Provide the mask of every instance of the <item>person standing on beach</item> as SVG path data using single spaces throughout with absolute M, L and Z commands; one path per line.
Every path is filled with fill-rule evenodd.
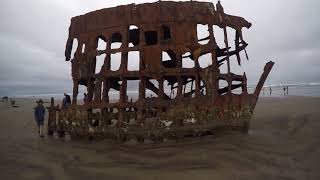
M 290 86 L 287 86 L 286 90 L 287 96 L 288 94 L 288 87 Z
M 286 86 L 283 87 L 284 95 L 286 95 Z
M 38 129 L 38 132 L 40 137 L 44 137 L 43 131 L 44 131 L 43 129 L 44 123 L 45 109 L 43 105 L 43 101 L 42 99 L 38 99 L 40 100 L 36 101 L 37 105 L 34 109 L 35 109 L 34 114 Z
M 68 109 L 70 107 L 71 103 L 71 97 L 66 93 L 64 93 L 64 97 L 65 96 L 63 99 L 62 106 L 63 109 Z
M 272 93 L 272 88 L 270 86 L 269 90 L 270 88 L 270 96 Z

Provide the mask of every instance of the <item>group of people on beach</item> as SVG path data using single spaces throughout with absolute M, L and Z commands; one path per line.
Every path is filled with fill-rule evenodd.
M 269 92 L 271 96 L 272 94 L 272 89 L 273 88 L 269 87 Z M 265 88 L 263 86 L 262 90 L 263 96 L 265 93 Z
M 284 95 L 288 95 L 288 91 L 289 87 L 287 86 L 285 86 L 283 87 Z
M 44 137 L 44 130 L 45 112 L 45 108 L 43 104 L 44 103 L 42 99 L 38 99 L 40 100 L 36 101 L 37 105 L 34 109 L 34 115 L 35 119 L 38 129 L 38 133 L 40 137 Z M 62 109 L 68 109 L 71 105 L 71 96 L 66 93 L 64 93 L 64 97 L 62 103 Z
M 289 86 L 283 86 L 283 89 L 284 95 L 289 95 Z M 272 89 L 273 88 L 269 87 L 269 92 L 271 96 L 272 94 Z M 262 88 L 262 92 L 264 96 L 265 93 L 265 88 Z
M 9 103 L 13 106 L 15 106 L 15 99 L 14 98 L 16 97 L 10 98 L 8 96 L 4 96 L 3 98 L 2 96 L 2 101 L 5 102 L 11 102 Z

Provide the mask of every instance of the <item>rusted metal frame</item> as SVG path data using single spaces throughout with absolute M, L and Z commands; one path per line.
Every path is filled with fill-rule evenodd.
M 236 55 L 239 67 L 241 64 L 241 58 L 239 52 L 240 52 L 239 48 L 240 40 L 240 33 L 242 33 L 238 31 L 240 30 L 236 30 L 235 41 L 235 47 Z
M 243 36 L 242 30 L 241 29 L 236 31 L 239 31 L 239 37 L 241 41 L 241 44 L 247 45 L 248 44 L 244 41 Z M 249 60 L 249 57 L 246 50 L 246 45 L 244 49 L 245 55 L 247 60 Z M 249 27 L 251 26 L 251 23 L 248 24 L 250 24 Z
M 198 73 L 195 78 L 195 93 L 196 97 L 200 97 L 201 94 L 200 93 L 201 85 L 200 87 L 201 79 L 199 73 Z
M 101 100 L 100 108 L 101 110 L 101 117 L 103 122 L 105 126 L 109 125 L 111 123 L 107 118 L 107 117 L 110 111 L 112 114 L 112 109 L 114 108 L 105 107 L 104 103 L 109 103 L 110 80 L 109 77 L 104 75 L 106 72 L 110 71 L 111 65 L 111 57 L 110 59 L 111 51 L 111 39 L 105 37 L 111 37 L 107 34 L 109 33 L 102 33 L 105 38 L 106 46 L 104 51 L 98 52 L 98 55 L 100 55 L 104 53 L 106 54 L 106 56 L 104 60 L 104 63 L 101 70 L 98 74 L 102 79 L 99 83 L 100 83 L 104 86 L 99 87 L 100 89 L 99 95 L 100 93 L 101 95 L 101 87 L 102 89 L 102 98 L 97 97 L 96 100 L 97 101 Z M 96 43 L 95 46 L 98 46 L 98 41 L 94 42 Z
M 265 65 L 263 74 L 262 74 L 258 83 L 254 92 L 254 97 L 255 95 L 257 101 L 258 98 L 260 93 L 262 88 L 263 88 L 263 83 L 264 85 L 265 81 L 267 78 L 274 64 L 275 63 L 271 61 L 269 62 Z
M 151 25 L 144 25 L 133 23 L 139 26 L 140 32 L 140 41 L 139 45 L 133 48 L 128 48 L 126 44 L 125 35 L 123 34 L 128 34 L 128 26 L 124 30 L 121 26 L 122 42 L 122 47 L 116 50 L 111 50 L 107 55 L 111 53 L 120 52 L 122 53 L 121 67 L 119 71 L 115 72 L 102 72 L 101 75 L 94 78 L 99 78 L 104 87 L 109 85 L 109 90 L 112 85 L 112 87 L 120 90 L 120 98 L 118 103 L 110 103 L 105 100 L 106 90 L 103 88 L 102 102 L 91 105 L 87 107 L 116 107 L 118 110 L 118 127 L 121 128 L 125 119 L 124 115 L 129 113 L 125 108 L 129 106 L 137 106 L 137 124 L 142 126 L 144 119 L 144 109 L 146 104 L 145 93 L 146 88 L 152 89 L 152 86 L 148 85 L 147 77 L 152 77 L 158 81 L 159 87 L 154 89 L 158 97 L 155 102 L 155 108 L 159 115 L 162 111 L 162 106 L 165 104 L 169 104 L 165 98 L 163 90 L 163 75 L 154 75 L 159 72 L 154 73 L 148 70 L 146 70 L 143 52 L 143 46 L 145 45 L 144 34 L 144 28 L 149 29 Z M 212 65 L 206 69 L 200 69 L 198 61 L 199 54 L 194 57 L 193 51 L 190 51 L 191 55 L 189 57 L 195 61 L 196 67 L 191 71 L 179 71 L 179 67 L 181 66 L 181 53 L 175 49 L 176 45 L 171 45 L 171 48 L 177 56 L 176 57 L 178 68 L 172 69 L 164 69 L 160 72 L 168 76 L 168 75 L 177 77 L 177 85 L 171 89 L 177 89 L 177 99 L 173 102 L 177 105 L 183 101 L 182 94 L 185 95 L 185 86 L 186 84 L 182 78 L 182 76 L 189 74 L 195 75 L 191 83 L 191 93 L 195 92 L 196 96 L 195 100 L 201 96 L 200 92 L 206 85 L 207 95 L 212 96 L 209 90 L 213 90 L 213 96 L 218 95 L 219 87 L 218 88 L 219 74 L 219 64 L 215 48 L 211 49 L 207 47 L 212 46 L 216 46 L 212 29 L 212 24 L 209 25 L 209 45 L 201 46 L 200 54 L 206 51 L 210 52 L 212 57 Z M 232 89 L 242 87 L 243 95 L 247 93 L 247 80 L 245 74 L 236 76 L 231 73 L 229 58 L 232 55 L 237 55 L 238 64 L 240 60 L 238 57 L 240 50 L 245 48 L 247 44 L 243 40 L 241 30 L 242 27 L 248 27 L 252 25 L 240 17 L 237 17 L 224 14 L 222 5 L 218 1 L 217 8 L 217 12 L 212 13 L 215 16 L 219 16 L 220 19 L 219 26 L 224 29 L 224 36 L 226 48 L 222 51 L 227 51 L 226 58 L 228 65 L 228 73 L 226 78 L 228 82 L 227 92 L 229 96 L 224 96 L 223 98 L 225 102 L 220 103 L 223 108 L 225 103 L 232 102 L 230 98 L 240 97 L 238 96 L 229 97 Z M 136 103 L 128 102 L 122 93 L 127 93 L 124 87 L 128 78 L 130 79 L 135 78 L 140 79 L 139 88 L 139 98 Z M 133 49 L 140 50 L 140 67 L 139 74 L 136 72 L 131 73 L 127 72 L 127 65 L 124 61 L 126 54 Z M 235 42 L 236 46 L 236 51 L 229 51 L 227 34 L 226 29 L 227 25 L 237 30 Z M 164 47 L 170 45 L 164 45 L 158 46 L 161 42 L 162 36 L 160 25 L 164 23 L 161 23 L 152 25 L 159 29 L 157 31 L 158 39 L 158 43 L 157 47 Z M 99 89 L 99 83 L 92 84 L 90 76 L 88 79 L 88 94 L 90 94 L 89 88 L 96 90 Z M 236 85 L 232 85 L 232 80 L 241 81 L 241 84 Z M 122 81 L 121 85 L 114 84 L 117 79 Z M 196 82 L 196 87 L 193 91 L 193 83 Z M 70 46 L 70 42 L 68 38 L 67 46 Z M 202 80 L 204 85 L 200 86 Z M 96 54 L 100 54 L 104 52 L 99 52 Z M 173 20 L 172 24 L 176 24 Z M 239 46 L 241 42 L 243 46 Z M 95 94 L 95 102 L 97 96 Z M 77 52 L 75 57 L 78 57 Z M 112 83 L 110 78 L 109 77 L 113 79 Z M 208 39 L 207 37 L 203 39 Z
M 245 50 L 245 49 L 247 45 L 248 44 L 245 44 L 241 46 L 240 45 L 238 49 L 233 51 L 229 51 L 229 52 L 222 55 L 222 56 L 226 56 L 225 57 L 218 61 L 218 63 L 219 65 L 223 63 L 223 62 L 227 60 L 228 54 L 229 56 L 230 57 L 237 54 L 238 53 L 244 50 Z M 221 55 L 220 56 L 221 58 Z
M 118 110 L 118 122 L 117 127 L 119 127 L 119 128 L 123 126 L 124 118 L 125 108 L 126 108 L 128 103 L 127 98 L 126 89 L 127 91 L 127 80 L 125 78 L 121 78 L 121 83 L 122 81 L 120 88 L 120 96 Z
M 229 51 L 228 46 L 229 48 L 228 42 L 228 38 L 227 33 L 226 26 L 223 27 L 224 33 L 224 42 L 227 49 L 227 60 L 226 58 L 227 63 L 227 67 L 228 73 L 227 71 L 228 77 L 227 81 L 228 83 L 228 94 L 231 94 L 231 85 L 232 87 L 231 72 L 230 62 L 229 55 Z
M 163 77 L 160 77 L 156 80 L 158 80 L 159 88 L 158 98 L 157 103 L 157 113 L 160 114 L 162 113 L 163 106 L 162 103 L 165 99 L 164 96 L 165 98 L 164 94 L 165 96 L 164 89 L 164 81 Z
M 60 110 L 59 105 L 57 106 L 54 105 L 54 98 L 52 97 L 51 99 L 50 106 L 45 108 L 48 109 L 49 113 L 48 119 L 47 132 L 48 135 L 53 135 L 53 134 L 56 130 L 57 127 L 56 120 L 57 117 L 56 116 L 57 113 L 56 112 Z
M 247 85 L 247 79 L 245 71 L 243 75 L 242 86 L 242 93 L 246 95 L 248 94 Z
M 137 124 L 139 125 L 143 125 L 144 123 L 144 113 L 145 99 L 146 83 L 146 77 L 142 76 L 140 76 L 139 89 L 139 105 L 137 115 Z
M 74 78 L 73 83 L 73 94 L 72 98 L 73 96 L 72 100 L 72 104 L 77 104 L 77 100 L 79 85 L 78 80 L 75 80 Z

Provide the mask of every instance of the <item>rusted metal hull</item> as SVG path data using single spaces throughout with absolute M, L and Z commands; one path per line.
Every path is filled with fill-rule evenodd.
M 244 51 L 247 57 L 245 49 L 248 44 L 243 40 L 242 29 L 251 27 L 251 23 L 240 17 L 225 14 L 220 2 L 215 6 L 211 3 L 189 1 L 191 2 L 160 2 L 137 5 L 133 4 L 100 10 L 72 18 L 65 54 L 67 61 L 71 60 L 72 65 L 73 89 L 73 105 L 67 109 L 61 109 L 52 103 L 50 108 L 49 127 L 50 132 L 58 132 L 62 135 L 66 132 L 73 136 L 92 136 L 115 137 L 123 140 L 129 137 L 135 137 L 140 141 L 149 138 L 160 141 L 164 138 L 175 137 L 182 137 L 188 135 L 199 135 L 222 128 L 241 129 L 247 133 L 251 117 L 262 87 L 274 63 L 272 62 L 267 63 L 254 93 L 248 95 L 246 74 L 238 75 L 232 73 L 230 65 L 233 56 L 241 66 L 240 52 Z M 77 103 L 79 85 L 86 86 L 88 97 L 85 104 L 81 105 Z M 139 95 L 133 100 L 128 98 L 128 85 L 132 81 L 138 81 L 136 87 Z M 132 52 L 139 52 L 138 69 L 133 70 L 129 69 L 131 59 L 128 55 Z M 229 47 L 227 28 L 231 28 L 235 33 L 234 48 Z M 214 27 L 220 29 L 224 35 L 224 42 L 223 47 L 216 42 L 216 31 Z M 206 26 L 208 36 L 201 38 L 198 32 L 198 26 Z M 120 95 L 112 102 L 110 95 L 111 90 L 115 90 Z M 104 56 L 102 68 L 95 70 L 100 56 Z M 113 69 L 112 63 L 116 60 L 120 61 L 118 69 Z M 75 53 L 71 51 L 76 38 L 78 44 Z M 222 73 L 221 65 L 226 65 L 228 72 Z M 102 49 L 98 49 L 100 40 L 105 43 Z M 185 63 L 187 59 L 193 66 L 188 68 Z M 119 47 L 113 48 L 114 43 L 121 43 Z M 112 57 L 116 54 L 121 54 L 118 59 Z M 240 90 L 238 94 L 233 93 L 236 88 Z M 222 86 L 220 81 L 225 81 L 226 85 Z M 168 59 L 163 58 L 163 54 L 167 54 Z M 153 96 L 146 92 L 153 92 Z

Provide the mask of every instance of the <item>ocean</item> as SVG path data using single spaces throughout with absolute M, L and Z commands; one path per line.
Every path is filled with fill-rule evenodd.
M 268 85 L 264 86 L 264 87 L 260 94 L 261 97 L 276 97 L 295 96 L 299 96 L 316 97 L 320 97 L 320 83 L 303 83 L 299 84 L 288 84 L 272 85 Z M 285 86 L 288 87 L 288 95 L 284 89 L 283 89 Z M 270 95 L 270 87 L 272 91 Z M 252 89 L 254 88 L 249 88 Z
M 260 97 L 276 97 L 297 96 L 318 97 L 320 97 L 320 83 L 301 83 L 299 84 L 283 84 L 273 85 L 275 84 L 265 85 L 264 87 L 260 94 Z M 56 99 L 61 99 L 63 98 L 63 94 L 33 94 L 31 95 L 17 95 L 13 97 L 18 98 L 39 98 L 48 99 L 52 97 Z M 138 97 L 138 92 L 136 91 L 128 91 L 129 100 L 132 96 L 133 100 L 134 98 Z M 120 95 L 114 91 L 109 94 L 111 100 L 117 99 Z M 248 91 L 249 93 L 253 93 L 255 86 L 248 86 Z M 283 90 L 283 86 L 288 87 L 288 94 Z M 147 90 L 146 95 L 147 96 L 151 96 L 151 94 L 156 95 Z M 241 93 L 241 90 L 234 90 L 233 92 L 237 94 Z M 78 94 L 79 99 L 82 99 L 82 96 L 83 92 L 79 92 L 79 96 Z M 166 94 L 170 95 L 170 92 L 166 92 Z M 70 95 L 73 93 L 67 93 Z M 270 91 L 270 87 L 271 89 L 271 94 Z

